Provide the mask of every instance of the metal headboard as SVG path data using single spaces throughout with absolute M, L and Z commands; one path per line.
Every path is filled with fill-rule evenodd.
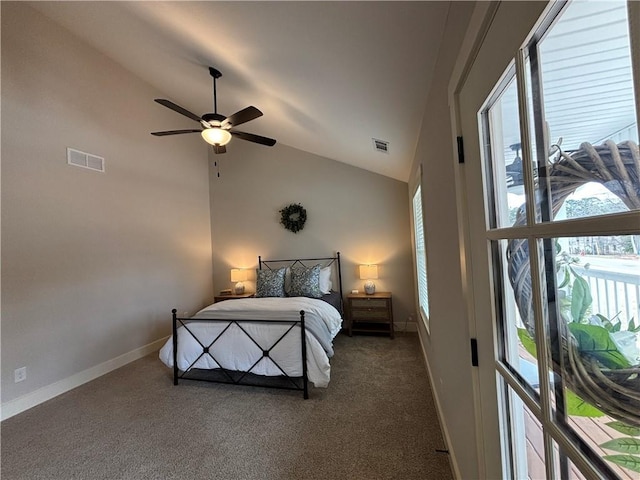
M 266 269 L 272 270 L 284 267 L 292 268 L 297 265 L 307 268 L 309 268 L 319 263 L 322 267 L 333 266 L 337 272 L 339 288 L 338 292 L 340 296 L 340 310 L 341 316 L 344 312 L 343 303 L 344 302 L 340 256 L 340 252 L 336 252 L 336 256 L 330 257 L 307 258 L 291 259 L 263 260 L 261 256 L 258 257 L 259 261 L 259 269 L 268 268 Z

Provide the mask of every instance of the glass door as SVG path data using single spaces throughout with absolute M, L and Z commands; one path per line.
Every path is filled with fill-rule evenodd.
M 614 478 L 637 479 L 640 469 L 640 160 L 638 149 L 636 57 L 633 18 L 640 14 L 637 5 L 618 0 L 603 2 L 576 1 L 550 4 L 543 12 L 502 3 L 498 8 L 464 84 L 457 93 L 466 157 L 478 162 L 465 167 L 469 223 L 469 254 L 473 268 L 475 324 L 483 354 L 479 369 L 483 425 L 485 474 L 503 478 Z M 514 58 L 508 58 L 510 47 L 521 45 Z M 499 473 L 491 461 L 499 455 Z

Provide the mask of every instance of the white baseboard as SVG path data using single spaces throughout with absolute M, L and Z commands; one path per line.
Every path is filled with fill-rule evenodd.
M 1 420 L 7 419 L 79 386 L 89 382 L 97 378 L 160 349 L 169 337 L 165 337 L 83 371 L 64 379 L 36 390 L 30 393 L 4 403 L 0 407 L 0 416 Z
M 437 413 L 447 450 L 449 451 L 449 458 L 454 478 L 458 479 L 462 479 L 458 466 L 448 429 L 443 415 L 439 398 L 436 394 L 436 390 L 426 351 L 424 346 L 423 331 L 418 329 L 420 344 L 429 378 Z

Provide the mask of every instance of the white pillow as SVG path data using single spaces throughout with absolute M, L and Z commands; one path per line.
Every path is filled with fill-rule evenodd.
M 331 292 L 332 287 L 331 274 L 331 267 L 329 266 L 327 267 L 321 268 L 319 281 L 320 285 L 320 289 L 323 294 L 327 294 Z

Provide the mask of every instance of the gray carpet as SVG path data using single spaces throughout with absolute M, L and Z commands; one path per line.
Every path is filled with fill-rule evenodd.
M 310 389 L 310 400 L 303 400 L 300 392 L 195 382 L 173 386 L 170 371 L 153 354 L 3 422 L 1 426 L 1 479 L 256 479 L 265 480 L 300 479 L 452 479 L 448 456 L 434 450 L 445 449 L 416 334 L 398 334 L 395 339 L 367 336 L 348 337 L 341 334 L 336 338 L 330 386 L 326 389 Z

